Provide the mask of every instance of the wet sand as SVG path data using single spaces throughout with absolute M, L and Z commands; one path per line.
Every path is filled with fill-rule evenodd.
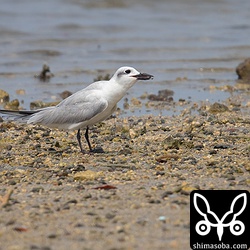
M 0 122 L 1 137 L 0 144 L 1 154 L 0 163 L 1 167 L 0 176 L 0 204 L 1 208 L 0 231 L 1 250 L 11 249 L 83 249 L 189 249 L 189 194 L 194 189 L 240 189 L 249 190 L 250 152 L 249 144 L 250 120 L 250 104 L 238 100 L 245 100 L 242 95 L 235 94 L 235 99 L 223 104 L 195 103 L 183 108 L 180 115 L 167 117 L 149 115 L 138 117 L 112 118 L 92 128 L 90 134 L 93 145 L 104 149 L 105 154 L 80 154 L 74 132 L 67 133 L 38 126 L 22 125 L 10 122 Z

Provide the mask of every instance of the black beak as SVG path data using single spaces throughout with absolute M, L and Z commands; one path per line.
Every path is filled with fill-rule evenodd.
M 145 73 L 141 73 L 137 75 L 132 76 L 138 79 L 139 80 L 146 80 L 153 79 L 153 76 L 149 74 Z

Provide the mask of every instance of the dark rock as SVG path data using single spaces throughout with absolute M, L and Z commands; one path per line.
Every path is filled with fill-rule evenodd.
M 164 140 L 164 146 L 165 146 L 169 149 L 176 149 L 178 150 L 183 143 L 183 140 L 181 139 L 176 139 L 170 136 L 168 137 Z
M 84 227 L 84 224 L 82 223 L 78 223 L 74 226 L 77 227 Z
M 62 99 L 66 99 L 68 97 L 72 95 L 72 92 L 66 90 L 64 91 L 63 92 L 59 94 Z
M 229 109 L 226 105 L 215 102 L 215 103 L 210 106 L 209 112 L 214 113 L 220 113 L 224 112 L 229 111 Z
M 148 95 L 148 99 L 152 101 L 165 101 L 172 102 L 173 100 L 174 91 L 166 89 L 164 90 L 160 90 L 158 91 L 158 95 L 152 94 Z
M 172 96 L 174 95 L 174 91 L 166 89 L 164 90 L 159 90 L 158 93 L 159 96 L 163 96 L 167 97 Z
M 33 77 L 38 78 L 42 81 L 47 81 L 52 77 L 55 75 L 52 73 L 51 74 L 50 67 L 46 64 L 44 64 L 41 72 Z
M 238 79 L 246 80 L 250 81 L 250 58 L 247 58 L 246 60 L 238 65 L 236 69 L 236 72 L 238 76 Z
M 199 150 L 201 150 L 205 147 L 201 144 L 194 146 L 194 149 Z
M 42 187 L 33 187 L 31 191 L 32 192 L 36 193 L 41 192 L 45 191 L 44 190 L 44 188 Z
M 94 83 L 96 81 L 109 80 L 111 78 L 109 74 L 105 74 L 107 75 L 99 75 L 95 78 L 94 79 Z
M 108 213 L 104 216 L 108 219 L 113 219 L 116 215 L 112 213 Z
M 217 144 L 219 145 L 215 145 L 214 148 L 215 149 L 226 149 L 230 147 L 229 145 L 221 144 Z
M 105 153 L 105 152 L 102 147 L 98 147 L 94 148 L 91 152 L 92 153 Z
M 50 239 L 54 239 L 58 236 L 55 234 L 49 234 L 47 237 Z
M 151 199 L 150 198 L 149 203 L 154 204 L 160 204 L 162 202 L 159 200 L 155 199 Z
M 77 172 L 84 171 L 85 170 L 85 166 L 82 164 L 78 164 L 75 166 L 70 166 L 66 168 L 70 171 L 68 172 Z
M 161 176 L 165 175 L 165 172 L 163 171 L 157 171 L 155 175 L 157 176 Z
M 9 102 L 9 94 L 5 91 L 1 89 L 0 90 L 0 103 Z
M 34 101 L 30 103 L 30 109 L 32 110 L 51 106 L 55 106 L 60 102 L 44 102 L 37 100 L 39 101 Z
M 16 185 L 16 181 L 14 180 L 10 180 L 8 183 L 8 185 Z
M 173 194 L 173 191 L 166 191 L 162 194 L 161 198 L 162 197 L 163 199 Z
M 18 109 L 19 105 L 20 104 L 18 99 L 15 99 L 11 101 L 6 103 L 4 107 L 5 109 L 16 110 Z

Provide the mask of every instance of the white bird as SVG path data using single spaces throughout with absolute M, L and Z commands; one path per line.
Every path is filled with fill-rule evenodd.
M 91 84 L 85 88 L 73 94 L 59 103 L 58 105 L 32 111 L 31 110 L 25 111 L 0 110 L 0 112 L 16 118 L 15 120 L 25 121 L 28 124 L 40 124 L 52 128 L 56 128 L 64 130 L 78 130 L 77 134 L 77 138 L 81 152 L 85 153 L 82 147 L 81 140 L 80 129 L 86 128 L 85 136 L 90 152 L 96 152 L 92 148 L 88 137 L 89 126 L 93 125 L 106 119 L 116 110 L 117 104 L 127 92 L 127 90 L 133 86 L 137 80 L 148 80 L 153 78 L 152 74 L 142 73 L 131 67 L 125 66 L 118 69 L 109 81 L 98 81 Z

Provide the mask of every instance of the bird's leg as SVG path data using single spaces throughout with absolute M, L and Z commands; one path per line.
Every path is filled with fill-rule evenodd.
M 80 149 L 82 153 L 85 153 L 82 147 L 81 140 L 80 128 L 79 130 L 78 128 L 77 136 L 78 144 L 79 142 Z
M 89 132 L 89 127 L 87 126 L 85 134 L 85 138 L 88 144 L 90 152 L 93 152 L 93 150 L 90 143 L 89 139 L 88 130 Z
M 103 149 L 100 147 L 99 147 L 92 149 L 89 139 L 88 130 L 89 132 L 89 127 L 87 126 L 85 134 L 85 138 L 88 144 L 89 148 L 89 152 L 92 153 L 104 153 Z

